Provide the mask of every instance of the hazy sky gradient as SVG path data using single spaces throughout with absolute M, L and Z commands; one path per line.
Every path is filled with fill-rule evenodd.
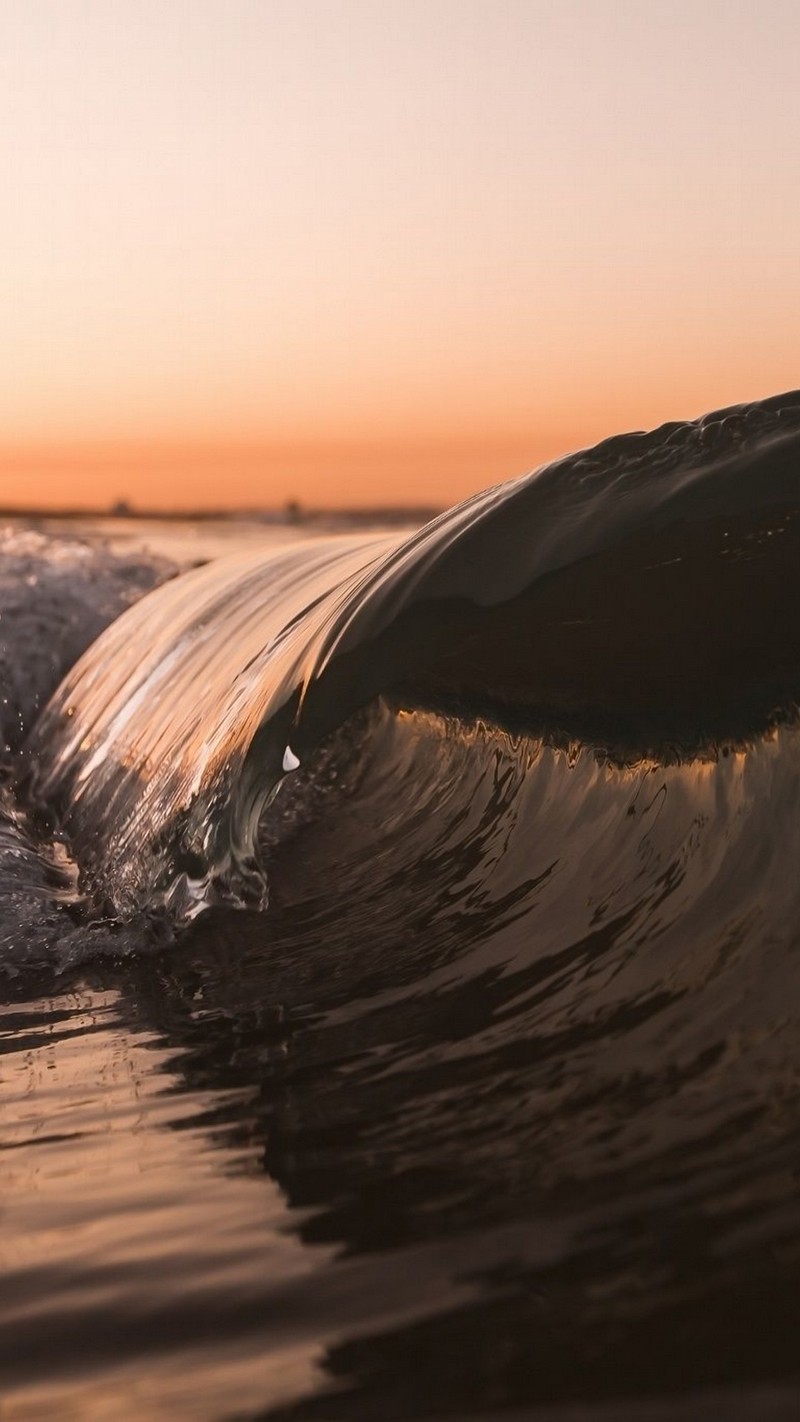
M 293 495 L 315 503 L 449 501 L 565 450 L 628 427 L 646 425 L 800 385 L 800 7 L 795 0 L 239 0 L 0 0 L 1 228 L 0 503 L 104 503 L 120 493 L 146 504 L 276 504 Z

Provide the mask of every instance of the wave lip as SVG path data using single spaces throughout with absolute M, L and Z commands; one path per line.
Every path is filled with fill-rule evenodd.
M 620 759 L 692 757 L 761 734 L 794 714 L 800 686 L 800 392 L 641 434 L 621 436 L 470 499 L 407 539 L 358 535 L 221 560 L 160 587 L 122 616 L 97 640 L 57 690 L 36 730 L 31 747 L 40 765 L 38 791 L 56 803 L 82 864 L 123 914 L 159 901 L 190 913 L 220 890 L 260 901 L 264 890 L 255 848 L 258 822 L 288 763 L 301 760 L 360 707 L 383 693 L 401 705 L 445 708 L 467 717 L 483 710 L 563 744 L 576 739 Z

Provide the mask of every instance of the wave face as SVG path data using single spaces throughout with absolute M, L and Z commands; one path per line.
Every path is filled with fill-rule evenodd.
M 32 746 L 41 794 L 59 805 L 67 833 L 90 877 L 124 915 L 160 902 L 188 916 L 220 896 L 263 903 L 266 890 L 256 846 L 260 817 L 286 771 L 305 758 L 356 711 L 383 694 L 399 705 L 487 713 L 501 724 L 521 724 L 556 744 L 575 741 L 615 760 L 690 758 L 753 737 L 792 715 L 800 690 L 800 395 L 794 394 L 641 435 L 625 435 L 477 496 L 406 539 L 362 535 L 308 542 L 276 552 L 231 556 L 162 586 L 117 620 L 68 674 L 40 721 Z

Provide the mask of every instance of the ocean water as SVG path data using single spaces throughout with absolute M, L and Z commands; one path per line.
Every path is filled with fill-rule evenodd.
M 460 1419 L 551 1422 L 674 1422 L 793 1419 L 800 1413 L 800 729 L 800 394 L 609 442 L 475 498 L 416 532 L 357 531 L 309 537 L 301 530 L 9 524 L 0 535 L 0 1416 L 10 1419 Z

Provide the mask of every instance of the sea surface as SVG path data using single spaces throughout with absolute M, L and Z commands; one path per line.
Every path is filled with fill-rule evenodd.
M 0 528 L 0 1419 L 413 1422 L 787 1422 L 800 1412 L 800 393 L 620 438 L 475 497 L 421 529 L 304 529 L 251 524 L 13 521 Z

